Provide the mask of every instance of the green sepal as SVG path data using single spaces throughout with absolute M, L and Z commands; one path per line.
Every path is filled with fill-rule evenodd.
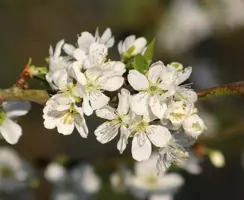
M 147 61 L 149 66 L 151 64 L 154 53 L 155 39 L 154 37 L 153 40 L 149 43 L 146 51 L 145 52 L 144 57 Z
M 149 65 L 148 62 L 145 57 L 139 54 L 135 56 L 133 60 L 133 63 L 132 63 L 134 67 L 134 69 L 135 69 L 140 72 L 144 74 L 145 72 L 146 74 L 148 67 L 149 69 Z

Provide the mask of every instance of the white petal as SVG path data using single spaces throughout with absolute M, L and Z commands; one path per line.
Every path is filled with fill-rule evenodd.
M 117 115 L 115 114 L 116 110 L 113 108 L 109 106 L 106 106 L 100 109 L 96 110 L 96 115 L 101 118 L 108 119 L 106 120 L 111 120 L 115 119 Z
M 136 38 L 135 35 L 131 35 L 127 37 L 126 37 L 125 41 L 124 39 L 123 47 L 122 51 L 125 52 L 131 47 L 132 47 L 133 44 Z
M 111 75 L 109 74 L 114 75 L 118 75 L 122 76 L 125 72 L 126 71 L 125 68 L 125 64 L 121 62 L 111 61 L 109 62 L 104 63 L 101 67 L 103 68 L 101 69 L 107 70 L 103 73 L 106 77 L 107 74 Z
M 87 96 L 87 94 L 83 85 L 78 83 L 77 83 L 74 89 L 74 94 L 78 97 L 82 98 Z
M 160 102 L 160 100 L 158 96 L 156 95 L 152 96 L 150 98 L 149 104 L 154 115 L 160 119 L 162 119 L 164 116 L 165 112 L 167 108 L 167 107 L 166 103 L 162 102 Z
M 128 130 L 125 126 L 121 126 L 120 130 L 121 134 L 120 132 L 120 138 L 117 144 L 117 148 L 120 152 L 121 155 L 125 149 L 127 145 L 129 136 L 130 136 L 130 132 Z
M 104 32 L 102 36 L 101 37 L 99 42 L 102 44 L 106 44 L 107 41 L 112 37 L 112 33 L 110 28 L 107 28 Z
M 4 122 L 0 127 L 0 132 L 5 140 L 9 143 L 11 144 L 15 144 L 17 143 L 19 139 L 22 134 L 22 130 L 20 126 L 16 123 L 10 119 L 8 118 L 6 118 Z
M 166 147 L 168 143 L 172 136 L 168 129 L 162 126 L 150 125 L 147 129 L 146 131 L 147 135 L 152 143 L 157 147 Z
M 48 118 L 44 120 L 44 127 L 47 129 L 54 129 L 56 126 L 56 120 L 55 120 L 51 118 Z
M 75 120 L 75 126 L 81 136 L 81 137 L 86 138 L 87 138 L 88 134 L 88 129 L 86 123 L 86 122 L 83 116 L 79 115 L 76 115 Z
M 55 51 L 53 56 L 56 60 L 61 54 L 61 49 L 64 43 L 64 40 L 61 40 L 56 44 Z
M 51 45 L 49 48 L 49 53 L 50 57 L 52 57 L 54 53 L 53 48 Z
M 1 105 L 3 105 L 4 112 L 5 111 L 8 117 L 12 118 L 21 116 L 26 115 L 29 111 L 31 107 L 31 103 L 27 101 L 16 101 L 12 102 L 5 102 Z
M 87 83 L 86 77 L 85 77 L 84 73 L 81 72 L 80 64 L 77 62 L 75 62 L 71 65 L 73 66 L 69 69 L 69 73 L 76 81 L 77 79 L 77 82 L 83 85 L 86 85 Z
M 103 107 L 108 104 L 108 103 L 110 99 L 110 98 L 105 95 L 100 91 L 95 91 L 91 93 L 90 96 L 90 102 L 93 109 L 94 110 L 99 109 Z
M 173 195 L 167 194 L 154 194 L 150 196 L 149 199 L 150 200 L 173 200 Z
M 94 65 L 100 65 L 105 61 L 108 51 L 107 47 L 103 44 L 94 43 L 92 44 L 91 45 L 89 50 L 89 54 L 92 60 Z
M 104 123 L 97 127 L 97 128 L 94 133 L 95 133 L 96 137 L 97 140 L 103 144 L 108 142 L 115 138 L 118 133 L 118 132 L 120 125 L 120 124 L 112 122 L 106 122 Z
M 109 40 L 108 41 L 106 44 L 107 48 L 110 48 L 114 45 L 115 41 L 114 37 L 113 37 Z
M 124 82 L 124 78 L 121 76 L 115 76 L 108 78 L 105 83 L 101 86 L 101 88 L 107 91 L 113 91 L 117 90 L 122 86 Z
M 85 51 L 81 49 L 75 49 L 73 53 L 74 58 L 78 61 L 82 63 L 87 57 L 87 55 Z
M 73 132 L 74 128 L 74 125 L 75 127 L 74 123 L 69 124 L 65 124 L 61 122 L 57 124 L 57 128 L 58 132 L 64 135 L 69 135 Z
M 124 115 L 128 113 L 130 106 L 130 92 L 126 89 L 122 88 L 121 91 L 122 92 L 118 94 L 119 101 L 117 110 L 120 115 Z
M 192 67 L 188 67 L 184 69 L 184 70 L 177 79 L 177 83 L 176 84 L 178 85 L 182 83 L 187 80 L 190 76 L 192 72 Z
M 88 98 L 87 100 L 87 98 L 83 98 L 82 108 L 85 114 L 85 115 L 90 116 L 93 112 L 92 106 L 91 108 Z
M 198 97 L 196 93 L 196 92 L 193 91 L 193 90 L 182 87 L 178 87 L 175 96 L 177 98 L 180 100 L 185 100 L 191 103 L 195 103 L 196 102 Z
M 147 43 L 147 40 L 143 37 L 139 37 L 141 38 L 136 39 L 133 45 L 134 47 L 135 45 L 135 50 L 133 51 L 133 55 L 135 55 L 141 53 L 145 47 Z
M 140 161 L 148 160 L 151 154 L 152 149 L 151 148 L 151 143 L 147 137 L 146 137 L 144 133 L 137 133 L 134 137 L 132 141 L 132 147 L 131 152 L 132 150 L 132 156 L 135 160 Z
M 102 69 L 98 67 L 93 67 L 88 69 L 87 69 L 85 73 L 85 75 L 86 75 L 88 79 L 92 80 L 96 80 L 100 75 L 101 77 L 102 71 Z
M 88 51 L 89 48 L 92 43 L 95 42 L 95 37 L 94 39 L 93 35 L 88 32 L 82 32 L 80 37 L 78 39 L 78 44 L 80 48 L 86 50 L 84 51 Z
M 75 52 L 75 47 L 73 45 L 69 44 L 64 44 L 63 49 L 68 55 L 73 56 L 74 50 Z
M 155 84 L 159 78 L 161 74 L 163 71 L 164 64 L 162 62 L 159 62 L 155 63 L 152 65 L 151 66 L 149 69 L 148 75 L 148 79 L 153 83 Z
M 128 80 L 130 84 L 134 89 L 138 91 L 148 89 L 149 85 L 147 78 L 142 74 L 136 70 L 130 70 L 128 76 Z
M 134 112 L 139 115 L 143 115 L 147 113 L 148 113 L 149 103 L 149 94 L 144 92 L 141 92 L 137 94 L 133 96 L 132 96 L 130 104 L 130 106 L 133 112 Z
M 118 48 L 119 54 L 122 54 L 122 44 L 123 44 L 121 40 L 118 45 Z

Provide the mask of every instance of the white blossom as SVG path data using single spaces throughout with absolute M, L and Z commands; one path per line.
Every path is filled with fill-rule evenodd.
M 8 143 L 12 144 L 16 144 L 22 134 L 22 128 L 14 121 L 13 120 L 18 117 L 25 115 L 29 112 L 31 106 L 29 102 L 22 101 L 24 102 L 4 102 L 2 105 L 2 109 L 3 109 L 0 113 L 0 136 L 2 136 Z
M 17 153 L 12 149 L 7 147 L 0 147 L 0 188 L 7 191 L 9 190 L 13 190 L 17 188 L 25 186 L 32 177 L 33 173 L 31 167 L 25 161 L 21 159 Z
M 197 114 L 193 114 L 193 115 L 187 117 L 182 124 L 184 130 L 186 135 L 193 137 L 197 137 L 201 135 L 206 128 L 203 121 Z
M 158 176 L 155 170 L 155 165 L 157 161 L 157 154 L 152 154 L 149 160 L 141 162 L 137 162 L 135 165 L 135 174 L 133 175 L 128 176 L 126 183 L 128 188 L 135 197 L 142 199 L 149 198 L 150 200 L 151 196 L 153 196 L 158 194 L 162 194 L 166 195 L 173 196 L 174 194 L 184 182 L 183 178 L 179 175 L 174 173 L 164 174 L 162 176 Z
M 86 193 L 91 194 L 95 193 L 99 191 L 101 187 L 101 181 L 100 179 L 94 171 L 94 168 L 90 165 L 80 165 L 72 170 L 71 175 L 72 178 L 75 184 L 78 188 Z
M 53 80 L 57 75 L 57 73 L 61 73 L 59 72 L 64 70 L 62 69 L 67 69 L 69 65 L 69 59 L 66 57 L 61 56 L 62 47 L 64 44 L 64 40 L 60 40 L 57 44 L 54 52 L 53 49 L 50 45 L 49 52 L 50 56 L 49 57 L 49 70 L 47 74 L 46 75 L 46 79 L 54 89 L 58 89 L 53 85 Z
M 78 42 L 78 46 L 77 48 L 70 44 L 65 44 L 63 48 L 66 53 L 71 56 L 75 58 L 80 64 L 80 68 L 85 67 L 83 68 L 88 68 L 102 65 L 105 61 L 107 56 L 108 48 L 112 47 L 114 43 L 114 37 L 112 37 L 112 33 L 110 28 L 107 28 L 101 37 L 99 34 L 98 29 L 97 30 L 95 36 L 88 32 L 82 32 L 78 39 L 77 44 Z
M 134 56 L 138 54 L 142 54 L 145 50 L 146 49 L 147 41 L 144 37 L 140 37 L 136 39 L 136 37 L 135 35 L 131 35 L 127 37 L 126 38 L 124 41 L 120 41 L 118 45 L 118 50 L 120 54 L 122 57 L 125 56 L 129 57 Z
M 184 123 L 184 122 L 189 115 L 194 111 L 193 104 L 189 103 L 185 101 L 172 101 L 168 106 L 168 108 L 165 114 L 166 117 L 165 118 L 169 119 L 172 124 L 177 127 L 178 127 Z
M 55 162 L 53 162 L 49 164 L 48 165 L 45 170 L 44 173 L 45 178 L 49 181 L 55 183 L 61 182 L 61 181 L 65 180 L 65 179 L 67 175 L 66 169 L 60 164 Z
M 187 151 L 185 150 L 183 146 L 181 146 L 172 136 L 171 140 L 168 141 L 167 145 L 164 146 L 166 147 L 161 148 L 158 150 L 159 156 L 157 163 L 157 170 L 159 174 L 164 172 L 172 165 L 170 164 L 174 164 L 178 165 L 179 163 L 182 164 L 188 159 L 189 155 Z
M 110 141 L 115 138 L 118 134 L 118 133 L 120 129 L 120 139 L 117 145 L 118 150 L 122 153 L 126 147 L 127 143 L 127 140 L 129 136 L 129 132 L 128 132 L 127 128 L 130 122 L 129 110 L 129 106 L 130 94 L 128 90 L 122 88 L 121 93 L 118 94 L 119 101 L 117 109 L 115 109 L 109 106 L 106 106 L 100 109 L 96 110 L 96 114 L 98 117 L 110 120 L 105 122 L 96 128 L 98 129 L 95 130 L 95 134 L 98 141 L 102 143 L 106 143 Z
M 84 33 L 83 31 L 79 37 L 77 42 L 80 49 L 88 50 L 90 45 L 93 43 L 104 44 L 108 48 L 112 47 L 114 43 L 114 37 L 112 35 L 111 29 L 109 28 L 108 27 L 100 37 L 99 33 L 98 28 L 97 29 L 94 37 L 91 33 L 85 31 Z
M 47 101 L 46 105 L 43 111 L 44 124 L 45 128 L 49 129 L 53 129 L 57 127 L 58 132 L 64 135 L 68 135 L 72 133 L 75 127 L 83 138 L 86 138 L 88 134 L 88 129 L 84 118 L 82 109 L 76 106 L 73 102 L 71 98 L 62 98 L 62 105 L 59 101 L 58 103 L 59 97 L 58 93 L 56 97 L 56 95 L 51 98 L 51 99 Z
M 137 91 L 139 91 L 139 93 L 133 96 L 131 100 L 131 108 L 135 113 L 139 115 L 143 115 L 147 113 L 150 105 L 151 110 L 155 116 L 156 116 L 161 119 L 164 115 L 167 106 L 164 101 L 165 100 L 165 96 L 164 96 L 167 91 L 167 88 L 166 88 L 164 83 L 160 80 L 160 76 L 163 70 L 164 65 L 160 62 L 158 62 L 150 66 L 147 76 L 142 74 L 136 70 L 130 70 L 128 76 L 128 80 L 131 86 Z
M 132 152 L 132 156 L 135 160 L 140 161 L 146 160 L 150 157 L 152 149 L 152 147 L 151 142 L 154 146 L 159 147 L 165 147 L 170 139 L 171 139 L 171 134 L 168 129 L 162 126 L 158 125 L 150 125 L 151 120 L 152 120 L 149 115 L 144 115 L 146 116 L 135 116 L 133 120 L 132 118 L 132 123 L 129 127 L 129 131 L 132 136 L 133 134 L 132 146 L 131 150 Z
M 171 1 L 168 11 L 165 15 L 163 20 L 161 20 L 158 31 L 157 36 L 158 42 L 162 49 L 164 49 L 170 53 L 180 54 L 192 48 L 199 42 L 203 40 L 209 36 L 212 32 L 212 22 L 214 19 L 214 17 L 209 18 L 209 17 L 203 8 L 199 7 L 197 2 L 190 0 L 181 1 L 177 0 L 173 0 L 175 1 Z
M 106 70 L 101 70 L 103 69 L 96 67 L 92 67 L 94 68 L 89 68 L 85 73 L 79 72 L 77 72 L 76 78 L 79 84 L 78 85 L 76 92 L 78 95 L 83 96 L 82 108 L 85 114 L 90 116 L 93 112 L 93 110 L 99 109 L 103 107 L 108 104 L 110 98 L 103 94 L 103 91 L 115 91 L 119 89 L 122 85 L 124 81 L 124 78 L 120 75 L 115 74 Z
M 182 162 L 179 162 L 177 163 L 179 167 L 185 170 L 189 173 L 194 175 L 198 175 L 202 173 L 202 169 L 200 165 L 201 159 L 195 155 L 191 152 L 188 151 L 189 155 L 189 158 L 185 160 L 182 160 Z
M 110 175 L 110 181 L 113 191 L 117 193 L 122 193 L 126 192 L 127 188 L 126 187 L 126 181 L 129 176 L 130 176 L 130 172 L 125 168 L 124 167 L 120 167 L 118 170 Z

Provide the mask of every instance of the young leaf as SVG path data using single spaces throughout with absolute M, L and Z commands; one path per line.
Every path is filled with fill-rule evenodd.
M 133 63 L 134 69 L 138 70 L 139 72 L 144 73 L 146 72 L 149 66 L 149 65 L 146 59 L 141 55 L 139 54 L 135 56 L 134 59 Z
M 155 38 L 149 43 L 149 44 L 146 51 L 145 52 L 144 56 L 148 63 L 150 65 L 152 61 L 152 59 L 154 52 Z

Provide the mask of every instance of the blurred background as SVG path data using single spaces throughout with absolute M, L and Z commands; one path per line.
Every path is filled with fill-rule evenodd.
M 41 66 L 46 65 L 45 59 L 48 55 L 48 50 L 50 45 L 54 46 L 60 39 L 64 39 L 69 43 L 75 43 L 78 35 L 83 31 L 88 31 L 94 34 L 97 26 L 102 31 L 110 26 L 117 42 L 132 34 L 145 37 L 149 41 L 156 36 L 156 44 L 154 60 L 161 60 L 166 64 L 173 61 L 181 62 L 186 66 L 193 66 L 193 73 L 190 80 L 195 91 L 224 84 L 244 80 L 244 0 L 88 0 L 0 0 L 0 88 L 12 87 L 31 56 L 34 65 Z M 242 153 L 244 149 L 244 100 L 242 96 L 233 95 L 200 100 L 197 106 L 206 122 L 208 129 L 202 138 L 200 143 L 214 149 L 219 149 L 225 156 L 225 165 L 221 168 L 215 168 L 206 156 L 201 163 L 202 171 L 201 175 L 191 175 L 185 172 L 180 172 L 186 182 L 175 195 L 175 200 L 215 200 L 244 199 L 244 159 Z M 61 155 L 68 156 L 71 164 L 78 162 L 88 162 L 94 165 L 95 171 L 102 178 L 101 190 L 91 198 L 99 200 L 120 199 L 134 199 L 129 193 L 118 194 L 111 189 L 109 177 L 121 164 L 126 164 L 132 169 L 134 164 L 128 147 L 124 154 L 120 155 L 116 148 L 116 140 L 105 145 L 98 143 L 92 133 L 101 121 L 92 116 L 87 119 L 90 132 L 88 139 L 82 139 L 76 132 L 69 136 L 59 135 L 56 130 L 50 131 L 43 128 L 42 110 L 41 106 L 33 104 L 31 112 L 19 120 L 24 132 L 17 145 L 12 146 L 19 154 L 23 158 L 32 165 L 38 178 L 38 187 L 33 189 L 33 198 L 40 200 L 50 200 L 53 187 L 43 176 L 43 172 L 48 163 Z M 116 45 L 110 51 L 112 59 L 119 59 Z M 43 88 L 40 83 L 34 81 L 30 84 L 32 88 Z M 0 146 L 9 146 L 5 141 L 1 140 Z

